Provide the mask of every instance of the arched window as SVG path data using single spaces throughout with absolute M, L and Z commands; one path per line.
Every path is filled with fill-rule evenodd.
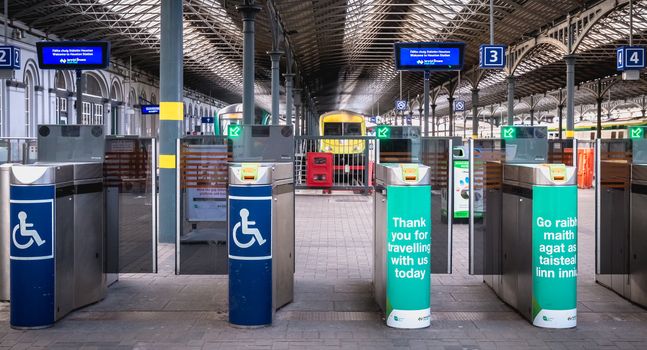
M 25 136 L 29 137 L 33 136 L 32 129 L 33 121 L 34 89 L 34 79 L 33 74 L 30 70 L 26 70 L 24 76 L 25 91 L 24 100 L 25 122 Z
M 118 101 L 118 102 L 122 100 L 122 93 L 119 84 L 115 81 L 112 86 L 111 90 L 110 99 L 114 101 Z
M 102 97 L 102 93 L 101 86 L 98 80 L 93 75 L 85 74 L 86 82 L 86 87 L 84 93 L 85 94 L 92 96 L 98 97 Z
M 55 94 L 56 110 L 56 116 L 59 124 L 68 124 L 68 106 L 67 86 L 64 75 L 63 71 L 57 71 L 55 75 L 55 84 L 56 90 Z
M 56 89 L 65 90 L 67 89 L 66 82 L 62 71 L 57 71 L 55 75 L 55 83 Z
M 137 102 L 137 98 L 136 93 L 134 89 L 131 89 L 127 103 L 129 107 L 132 107 Z
M 104 125 L 104 108 L 102 100 L 104 96 L 103 90 L 99 81 L 93 74 L 84 74 L 85 88 L 83 92 L 84 97 L 82 105 L 82 124 L 91 124 Z

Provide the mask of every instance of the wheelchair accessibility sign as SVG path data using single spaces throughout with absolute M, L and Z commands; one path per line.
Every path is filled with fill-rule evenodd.
M 10 203 L 10 219 L 11 235 L 10 260 L 41 260 L 52 259 L 54 255 L 53 232 L 54 234 L 54 199 L 19 199 L 11 198 Z
M 229 201 L 229 258 L 239 260 L 264 260 L 272 258 L 271 236 L 272 210 L 272 203 L 271 186 L 255 186 L 251 187 L 247 186 L 230 186 Z

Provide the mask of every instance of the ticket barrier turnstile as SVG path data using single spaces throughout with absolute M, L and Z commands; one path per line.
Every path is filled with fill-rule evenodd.
M 292 163 L 231 163 L 229 174 L 230 181 L 228 201 L 229 235 L 229 319 L 232 324 L 243 326 L 259 326 L 271 324 L 275 311 L 293 300 L 294 276 L 294 198 L 293 167 Z
M 514 308 L 535 326 L 547 328 L 568 328 L 576 326 L 577 246 L 577 203 L 576 168 L 559 164 L 548 164 L 548 147 L 546 127 L 515 126 L 502 128 L 503 140 L 470 140 L 470 199 L 475 191 L 481 190 L 484 198 L 481 208 L 470 200 L 470 273 L 483 275 L 484 282 L 505 302 Z
M 11 308 L 10 325 L 16 328 L 41 328 L 50 326 L 73 310 L 105 298 L 106 284 L 104 243 L 105 238 L 103 172 L 104 136 L 102 126 L 56 125 L 40 125 L 38 141 L 39 147 L 38 162 L 32 165 L 19 165 L 11 167 L 10 206 L 10 288 Z
M 514 308 L 533 324 L 540 327 L 555 328 L 568 328 L 576 326 L 577 244 L 577 193 L 575 168 L 561 165 L 516 165 L 506 164 L 503 171 L 502 222 L 502 251 L 500 288 L 493 288 L 502 300 Z
M 647 307 L 647 164 L 632 164 L 631 193 L 630 198 L 631 202 L 630 211 L 630 253 L 633 261 L 631 265 L 629 282 L 631 300 L 640 305 Z
M 373 279 L 375 300 L 386 315 L 386 326 L 397 328 L 422 328 L 430 326 L 430 300 L 431 198 L 429 167 L 417 164 L 379 164 L 376 169 L 376 188 L 374 198 L 374 230 L 375 230 Z
M 260 327 L 272 324 L 275 311 L 293 300 L 295 263 L 294 172 L 293 164 L 294 144 L 291 127 L 279 126 L 241 126 L 242 138 L 233 140 L 233 162 L 229 164 L 229 181 L 227 207 L 228 215 L 229 297 L 229 322 L 233 325 L 243 327 Z
M 647 140 L 644 132 L 646 128 L 637 127 L 628 129 L 631 139 L 611 140 L 598 140 L 596 147 L 596 218 L 596 282 L 610 289 L 625 298 L 643 307 L 647 307 L 647 235 L 647 218 L 645 209 L 647 204 Z
M 11 300 L 11 326 L 15 328 L 41 328 L 50 326 L 73 310 L 103 299 L 106 291 L 103 254 L 103 188 L 102 167 L 100 163 L 61 163 L 57 164 L 39 164 L 28 166 L 12 166 L 10 198 L 11 246 L 10 250 Z

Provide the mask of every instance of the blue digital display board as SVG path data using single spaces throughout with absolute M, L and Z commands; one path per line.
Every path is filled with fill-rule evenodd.
M 452 71 L 461 70 L 463 66 L 464 43 L 395 43 L 395 55 L 396 69 L 401 70 L 446 71 Z
M 71 69 L 76 70 L 97 69 L 106 68 L 109 64 L 110 50 L 110 46 L 108 42 L 96 41 L 80 41 L 76 42 L 37 42 L 37 49 L 40 69 Z
M 160 106 L 158 105 L 142 105 L 141 108 L 141 114 L 145 115 L 152 114 L 159 114 L 160 112 Z

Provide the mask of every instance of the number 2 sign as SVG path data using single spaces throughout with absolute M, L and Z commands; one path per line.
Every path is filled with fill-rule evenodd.
M 20 69 L 20 49 L 16 47 L 12 46 L 0 46 L 0 69 Z

